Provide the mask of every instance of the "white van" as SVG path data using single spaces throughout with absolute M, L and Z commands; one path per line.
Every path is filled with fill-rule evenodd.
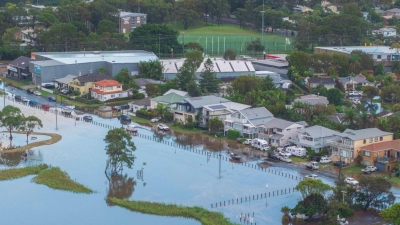
M 270 149 L 270 145 L 269 147 L 268 142 L 262 139 L 253 139 L 252 142 L 252 147 L 256 148 L 257 149 L 265 151 Z
M 288 147 L 287 146 L 286 151 L 289 153 L 295 156 L 301 157 L 305 157 L 306 155 L 306 150 L 305 148 L 290 146 L 292 147 Z
M 320 163 L 329 163 L 332 161 L 330 159 L 326 157 L 322 157 L 320 160 Z

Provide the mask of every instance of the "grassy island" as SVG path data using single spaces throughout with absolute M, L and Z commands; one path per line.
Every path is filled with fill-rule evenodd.
M 172 204 L 157 203 L 151 202 L 137 201 L 133 201 L 115 198 L 108 199 L 113 203 L 122 207 L 129 209 L 133 211 L 149 214 L 164 216 L 170 216 L 190 218 L 194 219 L 202 223 L 202 225 L 232 225 L 235 223 L 232 223 L 219 212 L 212 212 L 200 207 L 196 207 L 180 206 Z
M 34 166 L 30 166 L 22 168 L 15 168 L 3 170 L 0 170 L 0 181 L 16 179 L 30 175 L 36 175 L 40 173 L 42 171 L 49 168 L 48 167 L 46 164 L 39 164 L 41 165 Z

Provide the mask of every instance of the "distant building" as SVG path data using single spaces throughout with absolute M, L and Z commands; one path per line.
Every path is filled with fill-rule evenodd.
M 329 90 L 330 89 L 335 88 L 335 80 L 332 78 L 327 78 L 315 77 L 311 77 L 310 79 L 309 77 L 307 81 L 310 88 L 317 88 L 321 86 L 324 87 Z
M 7 77 L 15 80 L 31 80 L 32 78 L 32 73 L 29 68 L 29 63 L 34 60 L 30 58 L 23 56 L 21 56 L 16 59 L 10 62 L 8 66 L 7 65 L 8 74 L 7 72 Z
M 146 24 L 147 22 L 147 14 L 137 13 L 127 12 L 121 11 L 119 14 L 119 33 L 129 33 L 133 31 L 136 28 L 143 24 Z
M 205 128 L 207 124 L 208 120 L 218 117 L 222 122 L 226 119 L 226 117 L 237 111 L 246 109 L 252 107 L 249 105 L 247 105 L 234 102 L 224 102 L 222 103 L 218 103 L 214 104 L 206 105 L 203 106 L 202 114 L 201 114 L 199 119 L 200 121 L 199 126 Z
M 400 9 L 398 8 L 393 8 L 385 11 L 385 16 L 396 16 L 396 17 L 400 16 Z
M 113 80 L 100 80 L 102 81 L 93 82 L 93 87 L 91 91 L 91 95 L 92 97 L 104 102 L 105 101 L 118 98 L 124 98 L 128 97 L 128 91 L 124 91 L 122 88 L 122 84 L 117 81 Z
M 377 170 L 380 171 L 390 173 L 394 170 L 397 164 L 400 159 L 400 140 L 393 140 L 391 141 L 381 142 L 368 145 L 361 148 L 362 155 L 363 159 L 363 164 L 367 166 L 373 166 L 377 167 Z
M 311 94 L 312 95 L 307 95 L 301 96 L 295 99 L 294 102 L 306 103 L 312 106 L 319 104 L 321 105 L 325 105 L 325 106 L 329 104 L 329 100 L 328 102 L 327 97 Z
M 339 77 L 339 83 L 341 83 L 344 88 L 345 91 L 357 90 L 357 87 L 368 86 L 373 86 L 374 84 L 374 83 L 367 81 L 365 77 L 357 75 L 358 76 Z
M 89 73 L 91 74 L 87 74 L 80 76 L 75 77 L 72 81 L 68 83 L 68 88 L 73 91 L 79 91 L 82 95 L 85 94 L 89 94 L 93 88 L 93 84 L 94 82 L 106 79 L 111 79 L 111 76 L 107 74 L 95 73 Z
M 308 7 L 300 5 L 297 5 L 293 7 L 293 13 L 296 14 L 304 13 L 309 12 L 313 12 L 314 10 Z
M 278 147 L 279 146 L 283 146 L 289 142 L 292 138 L 296 137 L 298 129 L 299 130 L 304 129 L 304 125 L 289 121 L 277 118 L 275 118 L 263 123 L 263 125 L 264 129 L 260 133 L 259 131 L 258 138 L 259 138 L 267 140 L 270 145 Z
M 301 130 L 295 131 L 297 132 L 297 136 L 289 140 L 289 143 L 293 144 L 299 147 L 310 148 L 316 152 L 320 152 L 323 148 L 330 148 L 328 141 L 334 138 L 334 134 L 335 135 L 341 134 L 339 132 L 326 128 L 322 126 L 317 125 L 315 126 L 309 127 Z
M 140 87 L 138 88 L 145 89 L 145 88 L 146 85 L 151 83 L 152 84 L 165 84 L 164 82 L 155 80 L 154 79 L 146 78 L 136 78 L 138 79 L 134 79 L 135 83 Z
M 257 71 L 269 71 L 274 72 L 280 74 L 287 74 L 289 68 L 289 64 L 284 57 L 280 58 L 272 58 L 260 60 L 252 61 L 252 63 L 254 67 Z
M 381 29 L 374 30 L 371 32 L 375 35 L 381 35 L 385 38 L 396 37 L 397 35 L 396 29 L 392 28 L 379 28 Z

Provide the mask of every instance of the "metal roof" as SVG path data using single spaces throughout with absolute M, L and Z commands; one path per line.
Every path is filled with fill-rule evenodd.
M 312 95 L 307 95 L 301 96 L 298 98 L 294 100 L 294 102 L 298 102 L 307 103 L 311 105 L 315 105 L 320 104 L 328 105 L 329 103 L 329 102 L 326 97 L 322 96 L 315 95 L 311 94 Z
M 268 128 L 274 128 L 285 129 L 290 126 L 296 123 L 294 122 L 285 120 L 277 118 L 273 118 L 273 119 L 263 124 Z
M 194 97 L 189 98 L 185 98 L 184 100 L 195 108 L 200 108 L 204 106 L 205 105 L 217 104 L 218 103 L 228 102 L 230 101 L 224 98 L 218 97 L 211 95 L 208 96 Z
M 300 133 L 307 133 L 310 137 L 314 138 L 327 137 L 340 134 L 339 132 L 332 130 L 322 126 L 316 125 L 311 127 L 310 127 L 297 131 Z
M 56 82 L 64 84 L 67 84 L 73 81 L 73 79 L 74 79 L 78 76 L 74 75 L 68 75 L 62 78 L 55 79 Z
M 335 47 L 314 47 L 317 49 L 328 50 L 342 53 L 351 54 L 352 51 L 358 50 L 368 54 L 380 55 L 381 54 L 398 54 L 396 49 L 389 46 L 347 46 L 345 47 L 339 46 Z
M 169 94 L 165 95 L 156 97 L 151 99 L 152 101 L 161 102 L 169 104 L 181 102 L 183 102 L 184 98 L 184 97 L 177 94 L 173 92 L 172 92 Z
M 32 61 L 34 61 L 34 59 L 29 58 L 25 56 L 21 56 L 16 59 L 10 62 L 9 65 L 11 65 L 15 67 L 24 68 L 29 66 L 29 62 Z
M 379 130 L 378 128 L 369 128 L 365 129 L 357 130 L 347 129 L 342 133 L 337 134 L 337 136 L 345 137 L 350 139 L 353 140 L 360 140 L 365 139 L 382 136 L 389 135 L 393 135 L 393 133 L 391 133 Z

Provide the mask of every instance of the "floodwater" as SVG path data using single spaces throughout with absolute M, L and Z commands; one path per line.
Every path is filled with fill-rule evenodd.
M 135 152 L 136 158 L 133 169 L 125 168 L 121 176 L 109 177 L 105 171 L 107 158 L 103 139 L 108 131 L 106 127 L 80 121 L 74 124 L 74 120 L 58 116 L 58 131 L 56 128 L 54 115 L 36 111 L 36 115 L 41 117 L 45 127 L 39 131 L 58 133 L 62 135 L 62 140 L 53 145 L 38 147 L 28 151 L 28 160 L 20 160 L 19 155 L 1 154 L 0 169 L 15 166 L 33 165 L 43 163 L 59 167 L 69 174 L 71 178 L 95 191 L 94 195 L 78 194 L 56 190 L 31 182 L 32 176 L 14 180 L 0 182 L 2 223 L 7 224 L 139 224 L 154 224 L 199 225 L 199 221 L 183 218 L 156 216 L 133 212 L 111 204 L 106 201 L 106 197 L 114 197 L 191 206 L 201 206 L 207 209 L 221 212 L 233 222 L 239 222 L 240 215 L 249 214 L 254 224 L 281 224 L 281 207 L 286 205 L 292 208 L 300 198 L 300 194 L 291 190 L 304 174 L 290 168 L 271 167 L 261 170 L 256 165 L 262 161 L 251 155 L 247 155 L 249 159 L 244 165 L 228 161 L 229 156 L 227 151 L 218 152 L 214 150 L 227 148 L 228 143 L 197 134 L 192 135 L 175 132 L 160 133 L 151 128 L 139 125 L 139 136 L 132 137 L 137 148 Z M 122 126 L 117 119 L 104 119 L 93 116 L 94 122 L 117 127 Z M 20 106 L 26 116 L 33 110 L 26 106 Z M 324 182 L 333 185 L 333 179 L 321 177 Z M 232 142 L 228 147 L 237 148 L 236 143 Z M 265 193 L 270 193 L 269 197 L 265 198 Z

